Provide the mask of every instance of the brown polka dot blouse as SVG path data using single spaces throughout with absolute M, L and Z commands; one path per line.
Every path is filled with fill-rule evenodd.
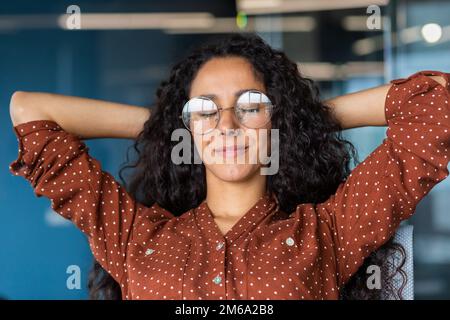
M 272 194 L 265 194 L 223 237 L 206 202 L 180 216 L 175 216 L 157 204 L 147 207 L 135 201 L 109 173 L 103 171 L 99 162 L 88 154 L 88 147 L 76 136 L 65 131 L 55 122 L 47 120 L 36 120 L 14 126 L 19 144 L 18 158 L 10 164 L 10 172 L 22 176 L 30 182 L 36 195 L 49 198 L 53 209 L 72 222 L 87 235 L 94 256 L 121 286 L 123 299 L 337 299 L 339 290 L 359 268 L 366 257 L 391 237 L 401 221 L 410 217 L 420 200 L 438 183 L 448 176 L 450 136 L 449 74 L 435 71 L 420 71 L 406 78 L 393 80 L 385 101 L 385 114 L 388 125 L 386 138 L 351 174 L 328 200 L 321 204 L 301 203 L 289 215 L 280 211 L 277 200 Z M 443 75 L 447 81 L 446 88 L 425 75 Z

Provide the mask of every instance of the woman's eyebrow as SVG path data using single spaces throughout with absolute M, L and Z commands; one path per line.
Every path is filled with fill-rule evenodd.
M 248 89 L 243 89 L 235 92 L 234 96 L 237 98 L 238 97 L 243 93 L 247 91 L 261 91 L 259 90 L 254 88 L 250 88 Z M 217 95 L 213 94 L 203 94 L 199 96 L 205 97 L 210 99 L 214 99 L 217 98 Z

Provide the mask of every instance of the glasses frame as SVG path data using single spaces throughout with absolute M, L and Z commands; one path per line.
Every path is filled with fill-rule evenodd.
M 192 98 L 187 101 L 183 106 L 182 113 L 179 117 L 182 121 L 184 126 L 191 132 L 200 135 L 204 135 L 209 133 L 215 130 L 220 122 L 221 116 L 221 112 L 230 109 L 234 109 L 234 113 L 239 123 L 246 128 L 251 129 L 256 129 L 261 128 L 271 121 L 272 115 L 273 115 L 274 105 L 271 99 L 264 93 L 258 90 L 250 89 L 252 90 L 247 90 L 243 92 L 237 97 L 236 102 L 234 106 L 230 108 L 224 108 L 215 103 L 210 97 L 200 95 Z M 252 92 L 264 95 L 270 102 L 271 107 L 270 111 L 270 115 L 267 122 L 256 128 L 247 127 L 240 121 L 238 116 L 236 110 L 237 101 L 245 94 L 252 93 Z M 190 128 L 185 122 L 183 117 L 183 113 L 186 106 L 190 101 L 199 98 L 211 101 L 217 108 L 218 112 L 218 119 L 214 128 L 209 129 L 209 130 L 202 133 L 193 132 Z

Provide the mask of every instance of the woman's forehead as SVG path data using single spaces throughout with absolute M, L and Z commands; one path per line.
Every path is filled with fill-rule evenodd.
M 251 89 L 258 90 L 263 92 L 265 91 L 264 84 L 256 77 L 252 66 L 248 61 L 243 58 L 234 57 L 232 58 L 226 57 L 228 58 L 214 58 L 203 65 L 199 70 L 191 85 L 190 97 L 198 96 L 202 95 L 207 96 L 215 96 L 218 98 L 234 97 L 236 93 Z

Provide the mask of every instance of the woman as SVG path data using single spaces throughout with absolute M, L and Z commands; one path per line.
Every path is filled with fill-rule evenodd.
M 389 240 L 401 221 L 410 217 L 419 201 L 439 182 L 447 176 L 450 136 L 448 73 L 434 71 L 418 72 L 405 79 L 394 80 L 389 84 L 321 102 L 312 81 L 300 75 L 296 65 L 281 52 L 271 48 L 257 36 L 234 35 L 221 41 L 202 47 L 174 66 L 168 80 L 163 82 L 157 91 L 156 108 L 150 112 L 144 108 L 79 98 L 39 93 L 16 92 L 11 100 L 11 117 L 19 143 L 19 157 L 10 166 L 11 172 L 29 179 L 37 196 L 48 196 L 54 210 L 77 225 L 88 237 L 93 254 L 100 265 L 113 279 L 93 276 L 92 285 L 106 289 L 103 297 L 112 297 L 115 282 L 123 299 L 336 299 L 340 297 L 372 297 L 378 295 L 363 286 L 365 280 L 357 272 L 368 259 L 383 264 L 387 254 L 377 254 L 379 247 L 396 248 Z M 139 156 L 135 165 L 135 174 L 128 191 L 103 170 L 99 162 L 88 154 L 88 147 L 80 140 L 100 137 L 133 138 Z M 341 138 L 339 130 L 367 125 L 378 126 L 388 125 L 387 139 L 349 174 L 351 144 Z M 278 144 L 278 168 L 275 174 L 264 175 L 261 170 L 269 165 L 261 161 L 223 164 L 216 161 L 250 155 L 250 150 L 273 152 L 272 143 Z M 190 163 L 176 163 L 172 150 L 180 143 L 172 139 L 173 132 L 185 127 L 203 163 L 194 163 L 195 152 L 190 154 Z M 260 138 L 264 132 L 272 136 L 269 141 Z M 362 292 L 353 295 L 348 284 Z M 211 152 L 209 158 L 202 152 L 208 148 Z M 272 139 L 275 132 L 280 139 Z M 256 138 L 246 133 L 257 133 Z

